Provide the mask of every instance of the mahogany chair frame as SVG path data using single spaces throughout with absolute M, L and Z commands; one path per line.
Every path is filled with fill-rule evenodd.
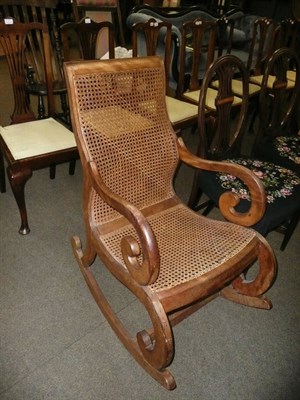
M 56 11 L 58 0 L 25 0 L 21 1 L 11 0 L 0 0 L 0 16 L 5 17 L 12 17 L 22 22 L 39 22 L 47 25 L 49 30 L 51 49 L 51 59 L 53 75 L 53 95 L 60 97 L 61 110 L 55 111 L 56 117 L 60 119 L 65 123 L 69 123 L 69 111 L 66 94 L 66 86 L 64 81 L 60 40 L 58 31 Z M 27 74 L 27 92 L 33 96 L 37 96 L 38 100 L 37 111 L 39 118 L 44 118 L 46 115 L 46 107 L 43 100 L 47 97 L 46 79 L 44 75 L 44 68 L 41 62 L 39 55 L 42 51 L 41 42 L 34 42 L 29 35 L 27 43 L 28 50 L 26 54 Z
M 13 124 L 7 127 L 7 138 L 5 134 L 6 127 L 0 129 L 0 150 L 7 163 L 7 172 L 10 184 L 20 212 L 21 222 L 19 233 L 26 234 L 30 232 L 25 200 L 25 186 L 34 171 L 42 168 L 54 166 L 59 163 L 70 162 L 69 174 L 73 174 L 78 153 L 73 133 L 51 118 L 43 120 L 37 120 L 31 108 L 27 90 L 24 64 L 28 35 L 41 43 L 44 61 L 44 71 L 46 79 L 48 113 L 49 117 L 55 117 L 52 79 L 51 48 L 47 25 L 35 22 L 29 23 L 22 23 L 10 18 L 0 22 L 0 42 L 2 46 L 7 60 L 14 93 L 15 105 L 14 111 L 11 117 Z M 22 137 L 26 137 L 29 132 L 34 130 L 40 130 L 40 136 L 35 138 L 33 143 L 27 141 L 25 147 L 26 155 L 17 157 L 12 149 L 14 145 L 8 143 L 14 126 L 18 128 L 18 143 L 22 144 Z M 55 150 L 39 150 L 31 155 L 28 143 L 45 145 L 43 138 L 46 128 L 51 130 L 60 129 L 61 138 L 56 136 Z M 0 165 L 0 181 L 1 192 L 5 192 L 5 183 L 4 162 L 2 158 Z
M 107 36 L 109 58 L 114 58 L 115 54 L 115 32 L 114 25 L 109 21 L 96 22 L 88 17 L 84 17 L 78 22 L 68 22 L 60 26 L 60 29 L 62 44 L 63 57 L 64 61 L 69 61 L 73 59 L 71 55 L 69 40 L 69 35 L 71 31 L 75 32 L 77 39 L 77 50 L 79 50 L 79 58 L 85 60 L 92 60 L 96 58 L 98 39 L 102 39 L 102 34 Z
M 169 22 L 158 22 L 153 18 L 149 18 L 148 22 L 142 22 L 134 24 L 131 28 L 132 30 L 132 53 L 133 57 L 137 57 L 141 55 L 139 50 L 140 40 L 144 39 L 146 54 L 141 54 L 149 56 L 159 55 L 164 59 L 166 87 L 166 99 L 168 114 L 173 127 L 176 132 L 186 128 L 195 128 L 197 124 L 198 110 L 196 106 L 184 101 L 177 99 L 172 96 L 169 84 L 169 78 L 171 71 L 171 47 L 174 46 L 174 52 L 175 54 L 177 44 L 175 39 L 172 36 L 172 24 Z M 161 50 L 162 54 L 158 54 L 159 42 L 164 44 Z
M 87 1 L 85 0 L 73 0 L 72 4 L 73 8 L 73 14 L 75 18 L 75 21 L 80 21 L 87 11 L 99 11 L 110 12 L 112 16 L 112 22 L 115 26 L 115 30 L 119 39 L 119 44 L 124 47 L 125 45 L 125 41 L 123 23 L 121 10 L 119 0 L 110 1 L 104 0 Z
M 210 67 L 204 79 L 199 102 L 199 117 L 198 122 L 199 144 L 197 154 L 211 160 L 217 160 L 230 161 L 256 170 L 260 173 L 260 164 L 263 171 L 263 161 L 268 162 L 266 176 L 266 188 L 275 175 L 278 181 L 278 173 L 285 181 L 294 181 L 290 191 L 293 197 L 283 196 L 282 202 L 280 198 L 267 204 L 265 213 L 260 220 L 252 227 L 258 230 L 261 234 L 266 235 L 272 230 L 276 229 L 283 224 L 287 225 L 284 238 L 280 250 L 284 250 L 298 222 L 300 213 L 300 180 L 291 169 L 285 169 L 278 164 L 260 156 L 257 151 L 245 156 L 241 155 L 241 144 L 244 136 L 248 102 L 248 75 L 245 67 L 241 60 L 231 55 L 226 55 L 215 61 Z M 289 95 L 286 90 L 287 82 L 284 72 L 284 66 L 280 56 L 285 53 L 286 49 L 279 49 L 273 54 L 272 61 L 277 58 L 273 56 L 278 52 L 278 66 L 279 73 L 274 82 L 273 93 L 269 89 L 267 83 L 273 70 L 270 64 L 269 74 L 265 75 L 263 80 L 264 86 L 261 92 L 260 98 L 262 118 L 261 125 L 268 129 L 282 132 L 281 127 L 286 126 L 287 120 L 294 109 L 295 99 L 298 93 L 294 90 L 290 104 L 281 120 L 282 113 L 277 109 L 270 121 L 265 116 L 268 107 L 265 100 L 267 96 L 271 95 L 271 101 L 279 100 L 282 95 Z M 205 207 L 204 215 L 208 215 L 212 208 L 217 206 L 225 189 L 235 191 L 234 179 L 230 180 L 227 185 L 223 187 L 224 181 L 213 174 L 208 174 L 195 170 L 194 179 L 188 204 L 195 212 Z M 210 117 L 214 122 L 210 124 L 205 118 L 203 107 L 210 83 L 214 78 L 216 73 L 220 82 L 218 95 L 216 99 L 216 114 Z M 238 68 L 244 93 L 239 116 L 233 107 L 233 99 L 232 80 L 235 72 Z M 199 202 L 203 193 L 209 198 L 209 202 Z M 275 190 L 279 192 L 282 188 L 279 183 Z M 235 125 L 232 116 L 234 110 L 235 114 Z M 266 190 L 267 195 L 272 197 L 272 193 Z M 273 108 L 280 107 L 280 101 Z M 242 206 L 246 207 L 246 199 Z M 233 206 L 239 206 L 239 201 Z M 244 192 L 244 199 L 248 198 Z

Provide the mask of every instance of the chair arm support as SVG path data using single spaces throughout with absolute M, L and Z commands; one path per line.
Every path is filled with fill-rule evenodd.
M 159 274 L 160 261 L 159 252 L 156 239 L 152 230 L 147 220 L 140 210 L 133 205 L 110 190 L 103 181 L 98 171 L 97 164 L 93 161 L 88 163 L 88 167 L 92 185 L 94 189 L 104 201 L 126 218 L 132 224 L 136 231 L 139 239 L 139 242 L 132 236 L 123 237 L 121 241 L 121 248 L 124 261 L 132 277 L 141 285 L 146 285 L 154 283 Z M 137 259 L 142 255 L 142 263 Z
M 207 160 L 196 156 L 187 149 L 182 139 L 183 138 L 178 138 L 178 148 L 180 159 L 186 164 L 195 168 L 210 171 L 231 173 L 230 174 L 242 180 L 248 187 L 251 199 L 251 203 L 248 211 L 244 213 L 238 212 L 234 208 L 239 204 L 240 200 L 237 194 L 229 191 L 222 194 L 219 199 L 219 208 L 223 216 L 229 221 L 244 226 L 251 226 L 258 222 L 264 215 L 266 207 L 266 197 L 263 185 L 259 178 L 251 171 L 247 168 L 238 164 L 216 161 Z

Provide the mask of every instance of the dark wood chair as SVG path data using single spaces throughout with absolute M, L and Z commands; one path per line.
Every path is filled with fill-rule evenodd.
M 287 48 L 280 48 L 271 56 L 267 64 L 265 72 L 260 95 L 259 130 L 254 148 L 254 151 L 256 155 L 294 171 L 300 176 L 300 141 L 299 130 L 297 120 L 299 109 L 300 79 L 300 63 L 299 58 L 294 50 Z M 288 82 L 288 74 L 292 70 L 295 74 L 294 86 L 287 92 Z M 273 85 L 272 90 L 269 89 L 270 76 L 272 77 Z
M 182 38 L 180 46 L 179 65 L 179 72 L 177 94 L 177 98 L 198 105 L 202 82 L 205 72 L 218 54 L 218 50 L 216 44 L 216 37 L 218 28 L 222 26 L 217 20 L 206 20 L 198 18 L 192 21 L 184 22 L 182 29 Z M 205 107 L 209 110 L 215 110 L 215 98 L 217 94 L 217 89 L 210 87 L 207 94 Z M 241 102 L 240 97 L 234 96 L 234 105 L 239 106 Z
M 97 51 L 98 43 L 103 40 L 107 45 L 109 56 L 109 58 L 114 58 L 115 54 L 114 45 L 115 47 L 115 36 L 114 25 L 109 21 L 96 22 L 88 17 L 84 17 L 80 22 L 68 22 L 60 26 L 60 29 L 62 44 L 63 57 L 64 61 L 68 61 L 76 59 L 91 60 L 95 59 L 99 56 Z M 75 37 L 71 34 L 75 33 Z M 73 44 L 71 40 L 75 40 Z
M 150 56 L 157 55 L 161 56 L 164 61 L 165 68 L 166 90 L 166 105 L 169 118 L 172 125 L 176 132 L 189 127 L 195 129 L 197 124 L 198 108 L 197 106 L 188 102 L 180 100 L 172 96 L 172 91 L 169 85 L 169 78 L 171 74 L 172 62 L 172 58 L 176 51 L 177 42 L 172 39 L 172 24 L 168 22 L 158 22 L 153 18 L 149 18 L 149 20 L 145 22 L 140 22 L 136 23 L 131 26 L 132 34 L 132 51 L 133 57 L 142 56 Z
M 174 389 L 177 383 L 168 368 L 174 356 L 173 326 L 218 295 L 238 303 L 254 307 L 269 309 L 272 305 L 263 295 L 273 282 L 276 272 L 276 262 L 273 252 L 263 237 L 253 230 L 228 222 L 212 220 L 197 214 L 184 205 L 174 192 L 173 181 L 177 165 L 181 161 L 198 168 L 217 170 L 224 168 L 229 172 L 238 174 L 250 186 L 253 202 L 250 212 L 246 215 L 231 215 L 237 222 L 244 219 L 252 223 L 263 215 L 265 198 L 263 189 L 259 179 L 245 168 L 232 164 L 212 163 L 191 154 L 176 135 L 169 121 L 165 104 L 165 74 L 163 61 L 159 56 L 102 61 L 74 62 L 65 64 L 72 119 L 84 172 L 84 216 L 87 238 L 84 252 L 79 237 L 73 237 L 73 250 L 81 270 L 96 302 L 118 337 L 134 358 L 151 376 L 167 389 Z M 140 301 L 149 317 L 151 326 L 142 328 L 135 337 L 126 328 L 103 293 L 92 266 L 97 254 L 111 273 L 111 278 L 121 282 Z M 257 275 L 249 281 L 242 274 L 257 260 L 260 265 Z M 222 202 L 221 210 L 230 214 L 232 195 Z
M 248 102 L 248 74 L 244 65 L 239 59 L 231 55 L 225 55 L 216 60 L 209 68 L 203 82 L 199 104 L 199 118 L 198 131 L 200 136 L 198 154 L 211 160 L 220 160 L 244 166 L 253 171 L 261 180 L 266 193 L 266 210 L 259 221 L 248 225 L 255 229 L 263 235 L 267 235 L 270 231 L 279 228 L 282 224 L 297 220 L 300 210 L 300 177 L 290 170 L 278 165 L 253 156 L 242 156 L 241 147 L 245 125 L 245 119 Z M 198 173 L 196 169 L 192 189 L 188 204 L 195 212 L 203 207 L 200 202 L 203 192 L 211 201 L 208 208 L 204 212 L 205 216 L 210 211 L 212 206 L 217 206 L 221 204 L 223 196 L 228 192 L 234 193 L 236 198 L 232 203 L 236 213 L 243 212 L 249 209 L 252 197 L 242 182 L 233 174 L 224 171 L 219 173 L 202 171 Z M 205 113 L 204 109 L 205 97 L 211 81 L 217 75 L 220 83 L 218 96 L 216 98 L 216 112 L 210 125 L 205 122 Z M 233 97 L 232 86 L 231 82 L 236 71 L 242 76 L 243 94 L 240 117 L 232 119 Z M 287 243 L 288 236 L 286 236 L 281 249 L 283 250 Z M 295 227 L 291 224 L 289 230 L 289 237 Z M 265 113 L 267 107 L 263 106 Z
M 13 124 L 0 129 L 0 150 L 6 161 L 9 181 L 20 211 L 21 221 L 20 234 L 29 234 L 29 229 L 24 190 L 26 182 L 32 175 L 32 171 L 65 162 L 70 161 L 70 173 L 74 174 L 74 166 L 78 154 L 74 136 L 72 132 L 54 119 L 54 103 L 52 77 L 51 48 L 47 25 L 39 23 L 21 23 L 9 17 L 0 22 L 0 44 L 3 49 L 8 65 L 14 93 L 15 107 L 11 119 Z M 40 43 L 42 51 L 40 56 L 43 60 L 44 71 L 46 79 L 48 118 L 36 121 L 35 114 L 31 108 L 28 95 L 26 81 L 26 73 L 24 67 L 28 40 L 33 40 Z M 0 172 L 1 192 L 5 191 L 5 175 L 3 160 L 0 164 Z
M 65 123 L 69 123 L 69 111 L 67 102 L 66 89 L 63 74 L 60 41 L 57 24 L 56 11 L 58 0 L 25 0 L 21 1 L 13 0 L 0 0 L 0 15 L 2 18 L 7 17 L 12 17 L 21 22 L 39 22 L 47 25 L 49 30 L 51 49 L 51 57 L 53 76 L 53 94 L 60 99 L 60 105 L 56 105 L 55 110 L 55 115 Z M 44 75 L 44 68 L 41 62 L 40 55 L 42 51 L 40 42 L 33 41 L 29 36 L 27 43 L 26 59 L 27 77 L 26 83 L 27 87 L 26 89 L 29 95 L 37 97 L 37 113 L 39 118 L 44 118 L 46 115 L 46 107 L 43 100 L 47 98 L 46 78 Z
M 73 0 L 72 4 L 73 6 L 73 13 L 76 21 L 80 20 L 85 16 L 87 12 L 96 12 L 98 11 L 109 12 L 111 15 L 112 22 L 115 28 L 117 40 L 117 45 L 125 46 L 125 40 L 124 33 L 122 15 L 119 0 Z

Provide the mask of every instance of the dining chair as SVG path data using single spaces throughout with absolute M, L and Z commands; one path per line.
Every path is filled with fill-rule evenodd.
M 0 17 L 4 18 L 8 17 L 12 17 L 21 22 L 39 22 L 47 25 L 49 33 L 51 46 L 51 59 L 53 75 L 52 85 L 53 83 L 53 95 L 59 99 L 59 104 L 55 103 L 55 116 L 65 123 L 69 124 L 69 112 L 66 93 L 66 87 L 63 75 L 60 40 L 58 30 L 56 13 L 58 0 L 46 0 L 42 1 L 36 0 L 0 0 Z M 37 113 L 39 118 L 44 118 L 46 115 L 46 110 L 45 99 L 47 99 L 47 91 L 46 78 L 44 75 L 44 67 L 39 56 L 42 53 L 41 42 L 36 42 L 31 38 L 29 33 L 27 42 L 26 61 L 26 68 L 27 74 L 26 85 L 28 94 L 37 98 Z
M 181 32 L 181 41 L 179 54 L 179 72 L 177 92 L 177 98 L 198 105 L 202 82 L 205 72 L 216 57 L 216 40 L 217 30 L 221 25 L 215 20 L 206 20 L 198 18 L 192 21 L 188 21 L 184 23 Z M 215 98 L 217 94 L 217 89 L 210 87 L 207 93 L 205 108 L 210 111 L 215 110 Z M 234 96 L 234 105 L 238 107 L 241 103 L 240 97 Z
M 236 303 L 269 310 L 272 304 L 264 295 L 274 281 L 276 274 L 276 260 L 272 250 L 265 239 L 255 231 L 236 224 L 207 218 L 192 211 L 178 198 L 173 187 L 174 174 L 179 161 L 201 168 L 216 170 L 224 168 L 232 173 L 236 173 L 249 185 L 253 200 L 250 212 L 243 215 L 232 214 L 234 220 L 256 221 L 264 213 L 265 197 L 260 180 L 247 169 L 233 164 L 213 163 L 195 156 L 186 149 L 181 138 L 177 137 L 169 121 L 165 101 L 165 73 L 163 60 L 158 56 L 99 61 L 66 62 L 65 66 L 72 121 L 83 168 L 84 202 L 84 220 L 86 231 L 85 250 L 78 236 L 72 238 L 73 250 L 82 273 L 97 304 L 121 342 L 146 372 L 168 390 L 175 389 L 176 381 L 168 367 L 174 358 L 175 347 L 173 326 L 219 295 Z M 98 263 L 92 265 L 97 256 L 101 259 L 101 268 L 106 267 L 112 280 L 125 286 L 139 301 L 149 319 L 142 316 L 135 336 L 133 325 L 128 329 L 114 309 L 97 276 Z M 245 273 L 257 260 L 259 267 L 249 281 Z M 229 195 L 221 207 L 222 211 L 231 213 L 231 203 Z M 195 340 L 199 340 L 199 330 L 195 335 Z
M 258 132 L 254 146 L 254 152 L 258 156 L 292 170 L 300 176 L 300 139 L 298 123 L 297 119 L 299 110 L 300 78 L 300 62 L 296 51 L 290 48 L 280 48 L 274 52 L 267 63 L 261 90 L 259 102 L 260 107 L 259 112 L 259 123 Z M 289 70 L 295 73 L 294 80 L 294 86 L 287 92 Z M 271 75 L 273 83 L 272 89 L 270 90 L 268 83 Z
M 107 44 L 109 58 L 114 58 L 115 54 L 115 36 L 114 25 L 109 21 L 94 22 L 90 17 L 84 17 L 78 22 L 67 22 L 61 25 L 60 30 L 62 45 L 63 58 L 65 62 L 76 59 L 92 60 L 93 59 L 99 58 L 100 54 L 99 47 L 99 43 L 103 43 Z
M 132 35 L 132 53 L 133 57 L 144 56 L 150 56 L 159 55 L 164 61 L 166 85 L 166 96 L 165 98 L 167 110 L 170 121 L 175 131 L 179 132 L 181 129 L 190 128 L 195 129 L 197 124 L 198 108 L 197 106 L 188 102 L 177 99 L 174 95 L 172 96 L 172 91 L 169 85 L 169 78 L 172 72 L 172 57 L 174 56 L 175 52 L 176 41 L 172 39 L 172 24 L 168 22 L 158 22 L 153 18 L 149 18 L 148 21 L 134 23 L 136 24 L 131 25 Z
M 279 228 L 284 224 L 289 225 L 282 243 L 281 250 L 285 248 L 288 240 L 295 228 L 294 221 L 298 220 L 300 209 L 300 177 L 291 170 L 257 157 L 244 155 L 241 150 L 246 126 L 245 121 L 248 104 L 248 74 L 243 61 L 232 55 L 225 55 L 216 60 L 209 68 L 204 78 L 199 103 L 199 114 L 198 121 L 199 143 L 198 153 L 209 160 L 220 160 L 247 167 L 261 179 L 266 195 L 266 209 L 260 220 L 250 226 L 265 236 L 271 231 Z M 203 193 L 210 200 L 208 208 L 205 208 L 204 215 L 208 214 L 212 208 L 220 205 L 223 196 L 229 192 L 234 193 L 235 199 L 231 205 L 237 214 L 248 210 L 252 200 L 252 196 L 242 182 L 233 174 L 226 171 L 218 172 L 202 171 L 194 173 L 194 179 L 188 204 L 193 210 L 198 211 L 203 208 L 201 201 Z M 216 98 L 216 113 L 210 118 L 215 118 L 209 126 L 205 120 L 205 114 L 203 110 L 208 89 L 211 81 L 217 75 L 220 83 L 218 96 Z M 233 101 L 232 80 L 237 71 L 242 78 L 244 97 L 243 95 L 240 115 L 232 118 Z
M 21 23 L 12 18 L 6 18 L 0 22 L 0 41 L 8 66 L 13 88 L 15 104 L 13 113 L 11 117 L 12 125 L 0 127 L 0 152 L 6 161 L 8 178 L 20 212 L 21 222 L 20 233 L 25 235 L 30 232 L 25 201 L 25 185 L 32 175 L 32 171 L 47 167 L 51 167 L 59 163 L 70 162 L 69 172 L 73 175 L 78 152 L 73 133 L 62 124 L 55 119 L 52 77 L 51 48 L 48 27 L 44 24 L 32 22 L 28 23 Z M 27 91 L 25 66 L 27 44 L 30 39 L 41 44 L 44 71 L 46 79 L 48 118 L 42 119 L 36 119 L 35 114 L 32 110 Z M 0 164 L 0 191 L 5 192 L 5 172 L 3 158 Z
M 90 13 L 101 12 L 109 12 L 111 15 L 111 19 L 117 33 L 118 42 L 115 44 L 125 47 L 125 41 L 123 24 L 122 13 L 119 0 L 72 0 L 73 13 L 76 21 L 80 21 L 84 16 L 90 16 L 93 20 L 96 17 L 91 17 Z

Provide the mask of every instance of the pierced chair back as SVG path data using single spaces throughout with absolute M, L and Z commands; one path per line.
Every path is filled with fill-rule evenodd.
M 224 156 L 240 152 L 243 133 L 245 126 L 248 104 L 249 93 L 248 76 L 246 68 L 243 62 L 235 56 L 231 55 L 224 55 L 214 61 L 214 68 L 209 68 L 205 76 L 201 88 L 199 102 L 198 127 L 200 140 L 198 154 L 210 159 L 218 160 L 224 158 Z M 209 89 L 213 84 L 214 81 L 218 81 L 218 85 L 217 94 L 215 98 L 215 111 L 207 119 L 207 112 L 205 106 L 209 93 Z M 243 96 L 241 98 L 241 102 L 238 108 L 234 107 L 234 95 L 232 87 L 232 82 L 237 75 L 241 78 Z
M 68 123 L 69 115 L 68 106 L 66 98 L 66 86 L 64 81 L 61 49 L 61 45 L 58 31 L 56 11 L 58 0 L 45 0 L 41 1 L 35 0 L 26 0 L 22 1 L 10 0 L 0 0 L 0 16 L 5 17 L 12 17 L 21 22 L 39 22 L 47 25 L 50 38 L 51 48 L 51 56 L 50 61 L 52 65 L 53 83 L 53 93 L 60 97 L 60 105 L 56 105 L 57 110 L 56 115 Z M 41 57 L 42 51 L 41 46 L 41 42 L 33 40 L 29 35 L 27 42 L 26 62 L 27 70 L 27 90 L 29 94 L 38 97 L 37 113 L 39 118 L 44 118 L 46 115 L 46 106 L 43 99 L 47 97 L 46 79 L 44 72 L 44 68 Z
M 259 102 L 260 106 L 259 114 L 260 124 L 259 130 L 261 134 L 268 136 L 279 136 L 286 132 L 290 131 L 290 124 L 295 121 L 298 110 L 300 87 L 300 63 L 298 55 L 294 50 L 287 48 L 280 48 L 274 52 L 267 62 L 262 83 Z M 288 71 L 294 71 L 295 75 L 295 80 L 292 85 L 289 85 L 288 75 Z M 270 89 L 270 80 L 272 80 L 272 85 Z
M 13 113 L 11 117 L 12 123 L 17 123 L 31 121 L 36 119 L 35 113 L 32 111 L 27 90 L 27 82 L 25 70 L 29 52 L 28 45 L 38 43 L 40 47 L 39 57 L 42 61 L 41 64 L 43 67 L 43 74 L 46 78 L 48 114 L 50 116 L 54 116 L 54 107 L 52 77 L 52 68 L 50 50 L 50 39 L 48 33 L 48 28 L 46 24 L 32 22 L 34 23 L 23 24 L 12 18 L 5 18 L 0 24 L 0 41 L 6 57 L 12 82 L 15 104 Z
M 231 55 L 224 55 L 215 60 L 206 72 L 201 87 L 199 102 L 198 126 L 199 140 L 197 151 L 197 156 L 212 160 L 220 160 L 240 153 L 243 135 L 245 127 L 248 105 L 249 92 L 248 73 L 244 64 L 238 57 Z M 200 170 L 195 170 L 191 193 L 187 204 L 196 211 L 209 206 L 211 202 L 198 203 L 202 193 L 202 188 L 200 184 L 200 176 L 204 173 Z M 216 80 L 218 83 L 217 93 L 215 99 L 215 111 L 208 116 L 205 106 L 209 93 L 210 88 Z M 241 79 L 242 94 L 240 107 L 234 107 L 234 96 L 232 86 L 233 81 L 238 74 Z M 210 210 L 212 208 L 207 208 L 206 215 Z
M 299 48 L 299 43 L 300 25 L 300 21 L 290 18 L 286 18 L 288 19 L 285 19 L 280 22 L 280 26 L 279 43 L 278 48 L 282 47 L 286 47 L 291 48 L 297 51 Z
M 170 76 L 172 76 L 172 69 L 173 63 L 171 60 L 175 53 L 175 49 L 177 45 L 176 40 L 172 33 L 172 24 L 169 22 L 157 21 L 153 18 L 149 18 L 149 20 L 145 22 L 140 22 L 136 23 L 131 26 L 132 32 L 132 53 L 133 57 L 148 56 L 158 55 L 163 59 L 165 68 L 166 92 L 166 102 L 168 115 L 173 127 L 176 131 L 186 128 L 195 128 L 197 119 L 198 110 L 197 106 L 176 98 L 172 94 L 172 90 L 170 82 Z
M 123 26 L 122 12 L 119 0 L 73 0 L 72 3 L 73 9 L 73 13 L 76 21 L 80 21 L 84 16 L 89 16 L 93 15 L 92 19 L 95 19 L 95 12 L 109 12 L 111 15 L 112 22 L 114 26 L 117 33 L 118 40 L 118 44 L 124 47 L 125 45 L 125 40 Z
M 171 22 L 157 22 L 154 18 L 150 18 L 147 22 L 142 22 L 132 25 L 132 53 L 133 57 L 142 56 L 152 56 L 157 55 L 161 56 L 164 61 L 167 93 L 169 90 L 169 79 L 171 64 L 172 26 Z M 163 43 L 163 46 L 159 46 L 159 42 Z M 143 48 L 142 43 L 145 43 L 145 48 Z
M 79 52 L 79 54 L 75 54 L 75 58 L 86 60 L 92 60 L 99 57 L 98 47 L 99 41 L 103 40 L 104 35 L 105 37 L 105 42 L 108 43 L 108 48 L 109 58 L 114 58 L 115 54 L 114 48 L 115 44 L 115 34 L 114 25 L 109 21 L 96 22 L 88 17 L 84 17 L 78 22 L 68 22 L 60 26 L 61 39 L 62 41 L 63 57 L 64 61 L 69 61 L 73 59 L 72 53 L 75 50 L 71 48 L 69 35 L 75 32 L 76 38 L 75 42 L 73 45 Z
M 300 63 L 299 58 L 295 50 L 287 48 L 280 48 L 272 55 L 267 64 L 260 96 L 259 123 L 258 132 L 253 151 L 257 156 L 289 169 L 295 172 L 300 176 L 300 139 L 298 121 L 300 82 Z M 294 80 L 291 86 L 288 76 L 293 71 Z M 271 87 L 268 83 L 272 77 L 273 83 Z
M 279 36 L 280 32 L 280 25 L 276 21 L 269 18 L 263 17 L 265 18 L 258 18 L 254 23 L 253 27 L 252 36 L 247 64 L 247 68 L 250 75 L 259 75 L 263 74 L 265 62 L 272 54 L 278 43 Z
M 186 91 L 195 91 L 200 89 L 202 80 L 205 72 L 213 60 L 215 51 L 217 23 L 216 21 L 209 21 L 198 18 L 193 21 L 184 22 L 181 32 L 182 32 L 182 39 L 180 47 L 179 63 L 178 98 L 183 98 Z

